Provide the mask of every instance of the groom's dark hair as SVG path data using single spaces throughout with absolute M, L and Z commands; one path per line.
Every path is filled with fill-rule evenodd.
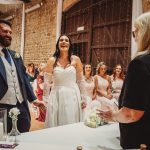
M 12 25 L 9 21 L 1 19 L 0 20 L 0 24 L 3 23 L 11 27 Z

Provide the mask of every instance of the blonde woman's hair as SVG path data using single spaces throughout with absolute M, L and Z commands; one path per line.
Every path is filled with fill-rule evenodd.
M 96 71 L 96 74 L 99 74 L 100 70 L 100 67 L 104 65 L 106 66 L 105 62 L 102 62 L 98 63 Z
M 136 20 L 134 24 L 135 28 L 138 30 L 140 30 L 141 34 L 141 39 L 140 44 L 138 48 L 138 52 L 137 55 L 143 54 L 147 52 L 150 52 L 150 12 L 146 12 L 148 13 L 145 13 L 139 16 Z

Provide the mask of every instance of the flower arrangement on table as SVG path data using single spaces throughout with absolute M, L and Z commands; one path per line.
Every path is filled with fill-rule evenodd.
M 11 109 L 10 108 L 9 115 L 9 116 L 12 120 L 12 129 L 10 133 L 9 132 L 9 136 L 13 136 L 20 135 L 20 133 L 17 128 L 17 122 L 19 113 L 20 115 L 20 110 L 16 107 Z
M 15 108 L 10 109 L 9 113 L 9 117 L 11 117 L 13 119 L 18 119 L 18 115 L 20 114 L 20 110 L 19 109 L 15 107 Z
M 89 127 L 94 128 L 98 128 L 96 127 L 101 126 L 106 124 L 109 123 L 104 120 L 105 119 L 100 118 L 97 114 L 97 111 L 98 107 L 94 107 L 93 109 L 90 109 L 84 121 L 84 124 Z

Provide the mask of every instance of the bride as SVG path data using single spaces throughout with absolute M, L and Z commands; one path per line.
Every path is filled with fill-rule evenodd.
M 45 71 L 44 76 L 45 83 L 51 83 L 53 80 L 53 86 L 50 93 L 48 100 L 48 106 L 46 116 L 45 126 L 48 127 L 52 127 L 69 124 L 74 123 L 81 121 L 81 96 L 79 88 L 81 85 L 82 87 L 83 69 L 82 64 L 79 57 L 72 55 L 72 46 L 71 41 L 69 37 L 65 35 L 61 35 L 58 39 L 56 46 L 56 50 L 53 56 L 54 57 L 49 58 L 49 59 L 46 66 L 44 70 Z

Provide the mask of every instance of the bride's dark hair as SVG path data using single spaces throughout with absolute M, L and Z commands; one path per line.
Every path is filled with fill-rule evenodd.
M 68 37 L 70 46 L 69 45 L 68 55 L 68 59 L 70 63 L 71 61 L 71 57 L 73 48 L 71 40 L 68 36 L 64 34 L 65 35 L 61 35 L 58 39 L 56 45 L 56 49 L 53 55 L 54 58 L 55 56 L 56 60 L 57 63 L 57 59 L 58 59 L 60 55 L 59 42 L 60 38 L 63 36 L 64 36 Z

